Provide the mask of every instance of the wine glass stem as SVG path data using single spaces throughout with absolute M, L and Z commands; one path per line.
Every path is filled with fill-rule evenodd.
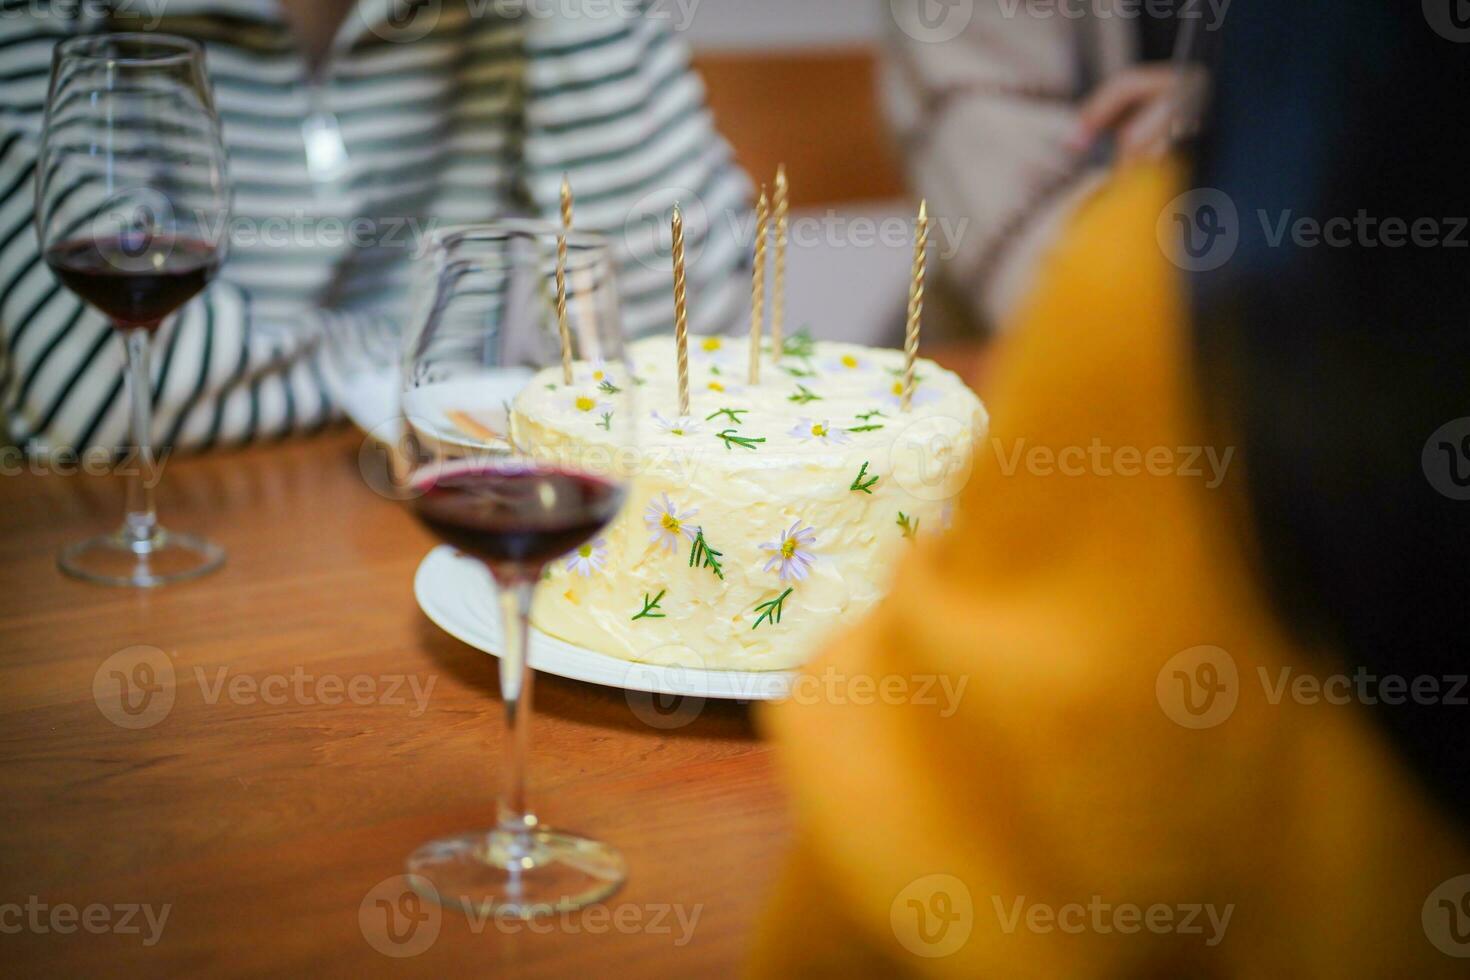
M 130 433 L 137 457 L 129 471 L 124 533 L 134 542 L 149 542 L 156 535 L 157 523 L 153 495 L 154 464 L 151 443 L 151 380 L 148 363 L 150 333 L 146 329 L 132 328 L 124 331 L 126 352 L 127 381 L 130 403 Z
M 535 824 L 535 818 L 528 808 L 525 788 L 532 708 L 532 672 L 529 662 L 530 609 L 538 574 L 526 580 L 499 583 L 498 590 L 504 639 L 504 655 L 499 659 L 500 685 L 506 713 L 505 767 L 499 809 L 499 826 L 520 836 Z

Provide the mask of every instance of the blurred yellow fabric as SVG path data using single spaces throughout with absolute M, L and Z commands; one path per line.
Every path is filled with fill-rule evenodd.
M 1470 868 L 1463 842 L 1392 753 L 1361 707 L 1281 694 L 1281 679 L 1336 674 L 1329 659 L 1295 647 L 1273 620 L 1251 568 L 1239 456 L 1216 444 L 1213 469 L 1194 396 L 1180 274 L 1162 253 L 1155 225 L 1180 186 L 1178 171 L 1164 165 L 1125 173 L 1080 212 L 998 360 L 989 405 L 995 427 L 982 447 L 953 532 L 920 541 L 878 613 L 852 626 L 805 672 L 814 679 L 763 717 L 778 746 L 798 828 L 795 851 L 766 915 L 752 968 L 755 976 L 903 974 L 975 977 L 1466 975 L 1470 936 L 1459 944 L 1456 883 L 1430 894 Z

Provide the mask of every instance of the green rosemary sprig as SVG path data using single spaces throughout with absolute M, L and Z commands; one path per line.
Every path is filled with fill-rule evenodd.
M 792 593 L 793 588 L 789 587 L 776 598 L 755 606 L 755 610 L 761 613 L 752 626 L 752 631 L 764 622 L 768 622 L 774 625 L 780 623 L 783 611 L 784 600 Z
M 871 495 L 873 486 L 878 482 L 880 476 L 874 475 L 866 479 L 869 463 L 868 461 L 864 461 L 858 474 L 850 486 L 850 490 L 856 492 L 860 492 Z
M 621 393 L 621 389 L 614 384 L 610 379 L 603 379 L 597 387 L 599 391 L 609 395 Z
M 813 355 L 815 342 L 808 328 L 803 327 L 794 333 L 783 338 L 782 349 L 782 356 L 803 359 L 808 359 Z
M 607 431 L 610 431 L 612 412 L 605 412 L 601 414 L 602 421 L 596 425 Z
M 696 533 L 691 549 L 688 566 L 709 568 L 719 579 L 724 580 L 722 565 L 719 560 L 723 553 L 709 547 L 701 528 Z
M 709 364 L 709 370 L 712 376 L 718 376 L 723 375 L 717 364 Z
M 666 590 L 662 590 L 650 600 L 648 593 L 644 594 L 642 611 L 630 618 L 634 621 L 644 618 L 666 618 L 664 613 L 656 611 L 660 608 L 660 601 L 664 597 Z
M 810 378 L 816 376 L 816 372 L 809 367 L 805 368 L 798 367 L 791 365 L 781 365 L 780 369 L 791 376 L 797 378 Z
M 817 400 L 822 400 L 822 396 L 816 394 L 808 389 L 803 385 L 798 382 L 797 389 L 797 393 L 789 396 L 787 400 L 800 404 L 805 404 Z
M 742 420 L 739 416 L 747 413 L 751 410 L 745 409 L 721 408 L 705 418 L 706 421 L 710 421 L 722 415 L 726 416 L 736 425 L 742 424 Z
M 859 413 L 855 415 L 856 419 L 863 422 L 869 422 L 872 418 L 877 417 L 887 418 L 888 416 L 880 410 L 873 410 L 865 413 Z
M 755 438 L 741 436 L 732 429 L 726 429 L 717 434 L 717 438 L 723 439 L 728 451 L 737 445 L 750 450 L 757 449 L 756 443 L 763 443 L 767 440 L 763 437 Z
M 557 390 L 558 386 L 554 383 L 545 383 L 545 389 L 549 391 L 553 391 Z
M 908 538 L 914 538 L 918 532 L 920 520 L 917 518 L 912 517 L 900 511 L 896 522 L 901 529 L 903 537 Z
M 881 424 L 868 424 L 859 426 L 846 428 L 846 432 L 859 433 L 880 430 L 885 427 Z

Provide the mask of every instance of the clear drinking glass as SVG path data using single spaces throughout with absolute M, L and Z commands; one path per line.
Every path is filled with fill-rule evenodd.
M 59 557 L 60 568 L 73 576 L 105 584 L 146 587 L 194 577 L 218 568 L 225 556 L 221 548 L 196 536 L 165 531 L 157 522 L 153 499 L 155 459 L 151 442 L 151 384 L 148 360 L 150 340 L 166 318 L 205 287 L 222 263 L 230 197 L 225 155 L 201 45 L 189 39 L 160 34 L 126 33 L 76 36 L 56 45 L 37 165 L 36 227 L 45 262 L 67 288 L 108 317 L 125 345 L 131 438 L 136 454 L 129 474 L 125 520 L 117 531 L 70 546 Z
M 498 818 L 494 826 L 423 845 L 407 861 L 411 879 L 429 898 L 486 913 L 524 918 L 582 907 L 610 895 L 625 879 L 621 854 L 604 844 L 538 822 L 525 797 L 533 675 L 527 658 L 532 596 L 547 564 L 592 541 L 623 505 L 635 450 L 635 382 L 625 358 L 613 264 L 604 240 L 539 222 L 509 221 L 442 232 L 433 236 L 415 282 L 417 312 L 406 329 L 402 402 L 406 425 L 408 495 L 419 518 L 447 542 L 484 562 L 496 584 L 503 633 L 498 671 L 507 724 Z

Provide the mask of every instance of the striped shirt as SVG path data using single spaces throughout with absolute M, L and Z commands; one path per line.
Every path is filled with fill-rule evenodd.
M 750 188 L 712 124 L 700 82 L 667 18 L 644 0 L 586 0 L 496 0 L 358 0 L 314 77 L 274 0 L 49 0 L 0 0 L 0 395 L 7 440 L 34 453 L 127 443 L 122 346 L 104 319 L 58 283 L 43 261 L 34 228 L 35 168 L 52 48 L 74 33 L 144 29 L 188 36 L 204 43 L 234 186 L 227 261 L 214 282 L 156 334 L 151 358 L 155 441 L 179 449 L 200 449 L 311 430 L 338 416 L 333 393 L 350 372 L 395 363 L 410 261 L 423 235 L 436 227 L 522 214 L 556 220 L 563 172 L 575 190 L 577 227 L 609 234 L 618 262 L 626 331 L 636 337 L 671 326 L 671 269 L 653 233 L 677 198 L 685 203 L 691 308 L 698 330 L 721 330 L 741 313 L 745 259 L 738 242 Z

